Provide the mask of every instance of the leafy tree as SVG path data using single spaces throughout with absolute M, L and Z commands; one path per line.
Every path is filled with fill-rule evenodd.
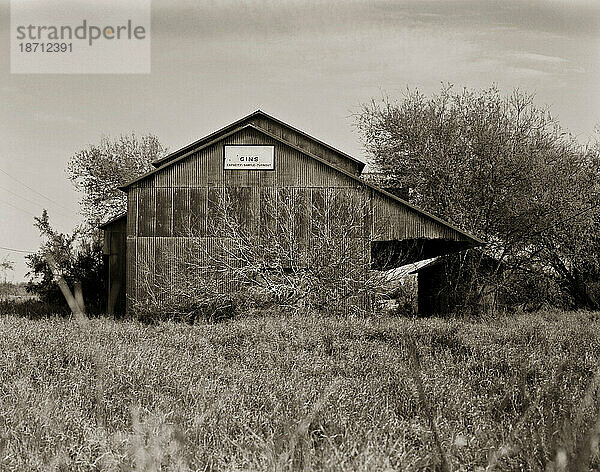
M 0 272 L 2 275 L 2 281 L 0 281 L 0 295 L 3 296 L 9 295 L 10 290 L 13 285 L 7 281 L 7 276 L 8 272 L 14 271 L 14 262 L 3 256 L 0 260 Z
M 140 136 L 131 133 L 122 135 L 117 139 L 102 137 L 99 144 L 93 144 L 72 156 L 67 166 L 67 174 L 77 190 L 84 194 L 80 202 L 82 212 L 89 226 L 93 228 L 126 210 L 126 196 L 118 187 L 153 169 L 151 163 L 166 155 L 166 150 L 160 143 L 157 137 L 151 134 Z
M 7 273 L 14 270 L 14 262 L 5 257 L 3 257 L 0 261 L 0 271 L 3 276 L 5 284 L 6 283 L 6 279 Z
M 600 202 L 598 198 L 600 167 L 600 149 L 598 144 L 583 146 L 571 135 L 565 132 L 548 110 L 535 105 L 533 96 L 517 89 L 503 97 L 497 88 L 454 91 L 452 86 L 443 86 L 439 92 L 429 97 L 410 89 L 401 100 L 383 99 L 366 104 L 356 116 L 356 122 L 374 167 L 387 175 L 393 185 L 410 189 L 411 201 L 488 241 L 486 251 L 511 270 L 512 275 L 537 273 L 556 278 L 577 306 L 597 307 L 599 300 L 594 293 L 600 273 Z
M 51 227 L 47 211 L 44 210 L 41 217 L 35 217 L 35 224 L 44 240 L 38 252 L 25 256 L 30 270 L 27 275 L 30 279 L 27 285 L 27 291 L 39 296 L 41 300 L 66 311 L 67 303 L 57 284 L 55 275 L 48 262 L 47 255 L 52 255 L 60 272 L 68 286 L 72 289 L 76 281 L 81 283 L 85 303 L 90 312 L 99 312 L 103 309 L 106 292 L 104 271 L 102 261 L 102 247 L 99 238 L 81 238 L 81 231 L 76 230 L 72 235 L 58 232 Z

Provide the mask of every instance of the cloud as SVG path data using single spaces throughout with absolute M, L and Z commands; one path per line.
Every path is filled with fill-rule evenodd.
M 597 27 L 595 19 L 600 18 L 600 5 L 586 0 L 572 0 L 566 9 L 564 3 L 552 0 L 380 0 L 368 2 L 354 1 L 303 1 L 297 0 L 240 2 L 229 0 L 208 2 L 155 0 L 153 6 L 154 55 L 160 55 L 160 61 L 181 64 L 201 72 L 203 79 L 221 74 L 222 84 L 237 84 L 236 74 L 248 73 L 248 87 L 258 82 L 275 86 L 283 82 L 292 82 L 292 76 L 308 87 L 343 82 L 348 89 L 359 93 L 378 88 L 402 87 L 408 83 L 429 86 L 445 81 L 477 86 L 497 81 L 536 84 L 533 76 L 550 83 L 552 78 L 578 74 L 587 67 L 583 59 L 583 43 L 578 36 Z
M 390 0 L 376 3 L 381 16 L 410 18 L 422 22 L 434 22 L 440 25 L 474 30 L 495 26 L 512 27 L 525 31 L 536 31 L 561 35 L 594 35 L 600 32 L 600 2 L 585 0 L 560 1 L 556 0 L 420 0 L 416 2 L 406 0 L 394 1 Z
M 532 77 L 547 78 L 563 78 L 567 75 L 585 73 L 585 68 L 580 65 L 574 65 L 571 60 L 561 56 L 556 56 L 524 51 L 510 51 L 495 55 L 496 63 L 498 67 L 504 68 L 518 78 L 528 78 Z
M 516 67 L 512 66 L 508 68 L 513 75 L 517 77 L 528 78 L 540 78 L 553 77 L 554 75 L 552 73 L 538 69 L 529 67 Z
M 251 40 L 255 38 L 276 36 L 287 37 L 293 36 L 302 31 L 327 31 L 343 29 L 351 25 L 364 24 L 368 21 L 368 12 L 373 9 L 368 3 L 356 1 L 259 1 L 227 1 L 191 2 L 193 1 L 165 2 L 153 1 L 153 31 L 159 35 L 176 35 L 183 38 L 198 37 L 234 37 Z
M 526 52 L 515 52 L 513 53 L 509 53 L 508 56 L 517 60 L 537 63 L 556 64 L 563 64 L 568 62 L 568 60 L 562 57 L 552 56 L 541 54 Z
M 33 114 L 34 121 L 45 123 L 52 123 L 61 124 L 59 123 L 68 124 L 75 124 L 84 122 L 83 120 L 75 117 L 71 115 L 39 111 L 35 111 Z

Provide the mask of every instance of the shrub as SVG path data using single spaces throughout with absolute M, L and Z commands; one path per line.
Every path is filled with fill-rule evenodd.
M 224 310 L 230 315 L 241 312 L 230 307 L 251 308 L 277 305 L 296 312 L 313 311 L 338 314 L 369 311 L 373 290 L 382 283 L 382 279 L 368 270 L 368 243 L 360 236 L 366 208 L 362 208 L 349 200 L 342 191 L 328 195 L 326 202 L 310 204 L 311 222 L 306 224 L 304 239 L 294 229 L 300 218 L 299 209 L 307 210 L 295 197 L 281 197 L 275 205 L 267 205 L 256 216 L 241 215 L 233 209 L 234 201 L 228 199 L 226 191 L 211 223 L 216 229 L 215 237 L 200 237 L 191 226 L 185 233 L 184 250 L 171 249 L 169 243 L 161 243 L 162 261 L 138 264 L 138 291 L 129 304 L 137 317 L 159 319 L 196 317 L 198 313 L 220 313 Z M 262 225 L 259 232 L 249 221 L 270 221 Z

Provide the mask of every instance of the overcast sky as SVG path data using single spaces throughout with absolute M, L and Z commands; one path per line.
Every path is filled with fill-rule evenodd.
M 148 75 L 11 75 L 9 55 L 9 1 L 0 0 L 0 44 L 4 51 L 0 56 L 0 169 L 13 177 L 0 172 L 0 246 L 34 251 L 41 243 L 31 219 L 47 206 L 54 224 L 68 232 L 78 220 L 78 198 L 64 172 L 69 157 L 76 151 L 98 140 L 102 134 L 116 135 L 125 131 L 152 132 L 172 151 L 259 108 L 364 161 L 362 149 L 350 117 L 362 103 L 383 93 L 398 97 L 407 86 L 420 88 L 425 94 L 437 90 L 442 82 L 451 82 L 457 87 L 488 87 L 494 82 L 505 92 L 517 86 L 536 93 L 538 104 L 549 104 L 564 126 L 585 140 L 600 121 L 600 0 L 488 0 L 304 1 L 152 0 L 152 73 Z M 14 280 L 22 280 L 26 269 L 21 255 L 0 250 L 0 258 L 5 255 L 18 262 Z M 54 200 L 44 200 L 14 178 Z

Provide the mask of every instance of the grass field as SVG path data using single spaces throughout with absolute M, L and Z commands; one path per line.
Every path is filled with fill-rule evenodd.
M 489 321 L 384 318 L 358 319 L 270 316 L 195 326 L 167 323 L 152 326 L 97 318 L 82 326 L 64 319 L 30 320 L 13 317 L 0 318 L 1 365 L 0 370 L 0 470 L 436 470 L 598 470 L 600 324 L 596 313 L 543 312 Z

